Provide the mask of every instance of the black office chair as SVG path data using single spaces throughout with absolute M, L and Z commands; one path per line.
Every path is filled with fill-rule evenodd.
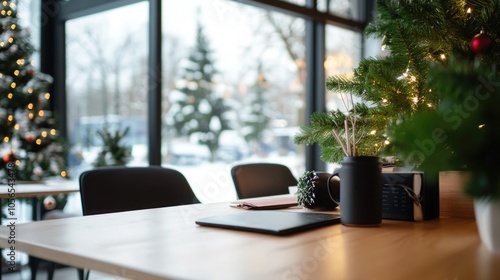
M 145 209 L 199 203 L 197 198 L 186 179 L 179 171 L 158 166 L 150 166 L 148 167 L 104 167 L 91 170 L 84 172 L 80 175 L 80 191 L 83 215 L 92 215 Z M 88 272 L 85 278 L 88 279 Z M 79 274 L 84 272 L 79 270 Z
M 289 193 L 288 186 L 296 186 L 298 182 L 288 167 L 282 164 L 268 163 L 251 163 L 249 164 L 242 164 L 236 165 L 231 168 L 231 174 L 235 187 L 238 198 L 241 199 L 265 196 L 285 194 Z

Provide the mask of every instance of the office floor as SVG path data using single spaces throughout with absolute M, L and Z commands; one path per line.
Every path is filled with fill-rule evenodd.
M 77 272 L 76 268 L 68 267 L 57 268 L 54 274 L 53 280 L 78 280 Z M 21 268 L 19 272 L 2 274 L 0 279 L 7 280 L 31 280 L 31 275 L 29 267 L 26 266 Z M 124 280 L 125 278 L 101 273 L 96 271 L 92 271 L 89 276 L 89 280 Z M 37 274 L 36 280 L 47 280 L 47 274 L 45 269 L 40 269 Z

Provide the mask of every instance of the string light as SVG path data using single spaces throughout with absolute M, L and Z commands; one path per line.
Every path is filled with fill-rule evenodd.
M 7 119 L 9 120 L 7 121 L 13 121 L 13 116 L 11 115 L 9 115 Z
M 440 57 L 443 61 L 444 60 L 446 59 L 446 55 L 445 54 L 441 54 Z
M 15 130 L 19 130 L 20 129 L 20 125 L 19 124 L 15 124 L 14 128 Z
M 64 170 L 60 172 L 60 174 L 62 177 L 66 177 L 67 176 L 67 172 Z
M 15 30 L 17 26 L 15 25 L 17 24 L 12 24 L 11 27 L 12 30 Z
M 390 142 L 387 138 L 384 142 L 385 145 L 389 145 L 390 143 Z
M 1 41 L 3 42 L 0 42 L 0 47 L 4 47 L 5 46 L 5 42 Z
M 480 126 L 479 124 L 479 129 L 483 129 L 481 128 L 485 127 L 485 124 L 481 124 Z
M 50 132 L 51 135 L 56 135 L 56 130 L 55 129 L 51 129 Z
M 2 10 L 0 13 L 1 15 L 5 15 L 6 14 L 5 10 Z
M 47 137 L 47 132 L 45 131 L 44 130 L 41 134 L 42 137 L 45 138 Z
M 4 1 L 2 2 L 3 6 L 7 6 L 8 2 L 6 1 Z
M 33 88 L 28 88 L 27 92 L 30 94 L 34 93 L 33 92 Z
M 10 9 L 8 12 L 7 10 L 7 14 L 9 17 L 12 13 L 12 11 Z
M 376 130 L 372 130 L 370 133 L 371 135 L 375 135 L 376 134 Z
M 24 59 L 18 59 L 16 62 L 16 64 L 21 65 L 22 65 L 26 62 L 25 61 Z
M 18 76 L 20 72 L 19 70 L 15 70 L 14 73 L 15 76 Z
M 8 143 L 10 140 L 8 136 L 5 136 L 3 140 L 5 143 Z
M 13 97 L 13 94 L 12 93 L 8 93 L 7 97 L 10 99 L 14 98 Z
M 13 43 L 14 39 L 13 37 L 10 37 L 8 40 L 9 43 Z
M 42 140 L 39 138 L 34 142 L 38 145 L 41 145 L 42 144 Z
M 11 88 L 14 88 L 12 89 L 16 88 L 16 83 L 14 82 L 11 83 Z
M 27 107 L 29 108 L 27 109 L 31 109 L 29 110 L 33 109 L 34 106 L 33 103 L 29 103 Z
M 29 119 L 33 119 L 34 116 L 33 113 L 29 113 L 28 115 Z
M 15 162 L 16 166 L 20 166 L 21 162 L 20 160 L 16 160 Z
M 42 117 L 44 116 L 44 111 L 42 110 L 41 109 L 38 113 L 39 116 Z
M 45 93 L 44 97 L 46 98 L 44 99 L 48 99 L 46 100 L 50 99 L 50 93 L 46 92 L 48 93 Z

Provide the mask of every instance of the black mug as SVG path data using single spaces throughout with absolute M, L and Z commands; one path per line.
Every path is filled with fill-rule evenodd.
M 379 157 L 369 156 L 356 156 L 354 157 L 345 157 L 341 163 L 341 167 L 332 174 L 330 178 L 337 176 L 340 178 L 340 202 L 334 201 L 340 205 L 341 223 L 348 226 L 377 226 L 381 224 L 382 216 L 382 167 Z M 327 179 L 327 184 L 331 181 Z

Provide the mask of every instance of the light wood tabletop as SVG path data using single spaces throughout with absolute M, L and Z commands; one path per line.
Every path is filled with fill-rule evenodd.
M 491 253 L 481 245 L 474 219 L 444 218 L 421 222 L 409 222 L 386 220 L 378 227 L 348 227 L 338 224 L 323 227 L 285 236 L 279 236 L 199 226 L 194 223 L 198 218 L 247 211 L 230 207 L 230 203 L 213 203 L 163 208 L 17 224 L 12 230 L 4 226 L 0 228 L 0 246 L 9 252 L 9 239 L 15 239 L 15 250 L 72 266 L 86 268 L 131 279 L 296 279 L 500 279 L 500 256 Z M 288 211 L 307 211 L 298 207 Z
M 77 192 L 79 192 L 79 185 L 78 181 L 73 181 L 67 180 L 69 181 L 46 182 L 34 183 L 17 183 L 14 185 L 15 189 L 15 197 L 20 198 L 32 197 L 49 195 L 62 194 L 67 194 Z M 9 198 L 9 190 L 11 187 L 7 185 L 0 185 L 0 198 Z

